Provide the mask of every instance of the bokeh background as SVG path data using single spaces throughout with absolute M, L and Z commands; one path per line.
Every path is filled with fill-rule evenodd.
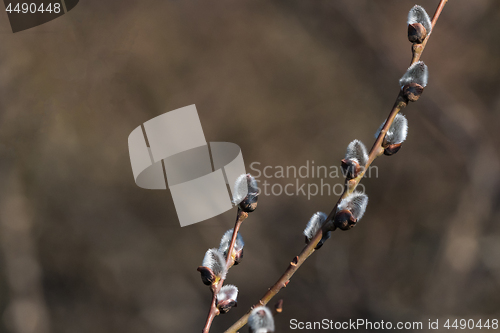
M 221 235 L 234 224 L 235 210 L 196 225 L 180 228 L 169 191 L 142 190 L 134 184 L 126 139 L 135 127 L 159 114 L 195 103 L 208 141 L 231 141 L 241 146 L 248 171 L 252 161 L 265 166 L 302 166 L 308 161 L 327 166 L 338 166 L 348 143 L 357 137 L 371 147 L 374 132 L 388 114 L 398 91 L 398 80 L 410 62 L 410 45 L 406 38 L 406 16 L 414 1 L 327 0 L 108 1 L 86 0 L 64 16 L 39 27 L 12 34 L 5 11 L 0 18 L 0 333 L 73 333 L 201 332 L 211 296 L 196 270 L 208 248 L 217 246 Z M 430 82 L 421 100 L 405 109 L 410 124 L 408 140 L 396 156 L 377 158 L 378 176 L 362 181 L 371 200 L 365 217 L 353 231 L 336 231 L 326 245 L 306 262 L 278 297 L 284 299 L 284 311 L 276 320 L 277 332 L 290 332 L 289 321 L 368 319 L 372 321 L 419 321 L 455 319 L 500 319 L 500 99 L 498 94 L 500 70 L 500 4 L 497 0 L 449 1 L 422 57 L 430 69 Z M 289 262 L 303 247 L 302 229 L 313 212 L 331 210 L 337 196 L 261 196 L 259 206 L 241 228 L 246 244 L 244 262 L 230 271 L 227 282 L 240 287 L 239 307 L 215 319 L 212 332 L 222 332 L 246 311 L 282 273 Z M 438 0 L 421 0 L 422 4 L 432 16 Z M 269 179 L 270 183 L 288 184 L 296 179 Z M 342 179 L 325 179 L 330 184 L 342 183 Z M 320 179 L 305 179 L 300 182 L 319 183 Z

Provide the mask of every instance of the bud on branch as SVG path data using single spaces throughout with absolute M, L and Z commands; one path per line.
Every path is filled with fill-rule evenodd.
M 203 260 L 202 266 L 197 269 L 201 274 L 202 281 L 206 285 L 211 285 L 217 283 L 221 279 L 225 279 L 227 273 L 227 269 L 226 262 L 222 253 L 219 249 L 214 248 L 207 251 Z
M 334 219 L 334 226 L 342 230 L 348 230 L 354 227 L 358 221 L 362 218 L 366 209 L 368 201 L 368 197 L 364 194 L 360 192 L 355 192 L 345 197 L 347 198 L 342 199 L 337 208 L 337 212 Z
M 244 242 L 242 237 L 238 232 L 234 246 L 232 252 L 230 256 L 235 265 L 239 264 L 243 256 L 243 252 Z M 221 239 L 220 245 L 218 250 L 223 253 L 224 257 L 227 259 L 230 245 L 234 230 L 235 229 L 230 229 L 225 233 Z
M 327 218 L 326 214 L 322 212 L 317 212 L 312 216 L 303 232 L 306 238 L 306 244 L 308 244 L 311 240 L 322 227 Z M 319 249 L 323 245 L 326 240 L 330 238 L 332 232 L 328 231 L 323 234 L 323 238 L 321 240 L 317 245 L 315 249 Z
M 399 81 L 403 94 L 408 101 L 414 102 L 418 100 L 428 82 L 428 69 L 426 65 L 422 61 L 418 61 L 409 67 L 406 72 Z
M 413 43 L 421 44 L 430 33 L 432 29 L 432 25 L 431 20 L 424 8 L 416 4 L 410 11 L 408 15 L 408 39 Z
M 342 168 L 347 178 L 350 179 L 356 178 L 361 171 L 362 171 L 368 160 L 368 155 L 367 150 L 363 143 L 358 140 L 354 140 L 348 145 L 345 157 L 341 162 Z
M 248 319 L 248 324 L 250 329 L 250 333 L 270 333 L 274 332 L 274 320 L 271 311 L 267 307 L 263 306 L 258 306 L 252 310 Z
M 237 306 L 237 302 L 238 288 L 233 285 L 224 285 L 217 294 L 216 299 L 216 304 L 221 314 L 227 313 L 233 306 Z
M 408 123 L 406 118 L 403 114 L 398 113 L 386 134 L 383 141 L 382 145 L 384 149 L 384 154 L 389 156 L 395 154 L 400 149 L 401 145 L 406 139 L 408 131 Z M 385 124 L 385 121 L 379 128 L 375 135 L 375 139 L 379 136 L 382 129 Z
M 241 210 L 248 213 L 254 211 L 257 206 L 257 202 L 259 193 L 259 189 L 257 185 L 255 178 L 249 174 L 244 174 L 239 176 L 235 182 L 233 194 L 233 203 L 240 206 L 239 207 Z

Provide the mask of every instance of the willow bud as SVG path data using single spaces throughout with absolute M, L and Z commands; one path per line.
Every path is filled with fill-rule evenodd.
M 344 173 L 347 178 L 350 179 L 356 178 L 363 169 L 366 164 L 368 160 L 368 154 L 366 148 L 362 142 L 358 140 L 353 140 L 348 146 L 346 152 L 345 158 L 341 161 L 341 165 Z
M 234 266 L 240 263 L 243 257 L 243 252 L 244 242 L 242 237 L 238 232 L 236 239 L 231 256 L 231 257 L 234 262 Z M 227 259 L 230 244 L 233 234 L 234 229 L 229 229 L 231 230 L 226 231 L 221 240 L 219 248 L 219 251 L 223 253 L 224 257 Z
M 201 266 L 197 269 L 201 274 L 202 281 L 206 285 L 210 285 L 216 283 L 221 279 L 225 279 L 227 272 L 226 262 L 222 253 L 218 249 L 214 248 L 215 249 L 209 249 L 206 253 Z
M 405 116 L 399 113 L 398 113 L 395 118 L 388 130 L 384 138 L 382 145 L 384 148 L 384 155 L 390 155 L 395 154 L 401 147 L 402 142 L 406 141 L 408 130 L 408 122 Z M 375 135 L 375 139 L 379 136 L 382 129 L 385 124 L 385 121 L 379 128 Z
M 216 304 L 221 314 L 225 314 L 233 307 L 237 307 L 237 302 L 238 288 L 233 285 L 226 285 L 221 288 L 216 297 Z
M 401 78 L 399 82 L 401 88 L 412 83 L 415 83 L 419 85 L 423 88 L 427 85 L 428 79 L 428 69 L 424 62 L 418 61 L 409 67 L 405 73 Z
M 348 230 L 355 226 L 357 222 L 361 219 L 365 212 L 368 201 L 368 197 L 364 194 L 360 192 L 355 192 L 342 199 L 337 208 L 337 212 L 334 219 L 334 226 L 342 230 Z
M 407 23 L 408 23 L 408 38 L 410 42 L 419 44 L 423 42 L 427 36 L 431 33 L 432 27 L 431 19 L 423 7 L 416 5 L 409 11 Z
M 409 101 L 414 102 L 418 100 L 427 84 L 428 80 L 428 68 L 422 61 L 418 61 L 409 67 L 406 72 L 399 81 L 404 97 Z
M 306 244 L 308 244 L 311 240 L 322 227 L 327 218 L 326 214 L 322 212 L 317 212 L 312 216 L 303 232 L 305 236 Z M 330 238 L 332 232 L 328 231 L 323 233 L 323 237 L 318 243 L 315 249 L 317 250 L 322 247 L 325 241 Z
M 234 186 L 233 197 L 233 202 L 238 205 L 241 210 L 248 213 L 252 212 L 256 209 L 258 200 L 259 190 L 257 183 L 254 177 L 249 174 L 244 174 L 237 178 Z
M 274 326 L 274 320 L 271 311 L 267 307 L 263 306 L 258 306 L 253 309 L 250 314 L 248 320 L 249 329 L 250 333 L 270 333 L 274 332 L 275 327 Z

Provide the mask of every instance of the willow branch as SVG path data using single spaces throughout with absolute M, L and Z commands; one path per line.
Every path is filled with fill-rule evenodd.
M 208 333 L 214 318 L 220 313 L 217 307 L 216 300 L 217 295 L 222 287 L 225 279 L 221 279 L 216 284 L 211 286 L 212 295 L 212 299 L 208 314 L 204 328 L 202 332 L 204 333 Z M 243 221 L 248 217 L 248 213 L 244 212 L 238 207 L 237 217 L 234 228 L 230 244 L 227 252 L 226 259 L 226 265 L 228 270 L 234 263 L 234 259 L 232 255 L 238 232 Z
M 314 253 L 316 246 L 322 237 L 322 232 L 318 232 L 306 247 L 302 251 L 302 252 L 291 261 L 288 267 L 282 276 L 278 280 L 265 294 L 259 301 L 258 304 L 253 307 L 243 316 L 227 330 L 224 332 L 227 333 L 231 332 L 234 333 L 246 324 L 248 320 L 249 315 L 252 309 L 256 306 L 262 305 L 266 305 L 282 288 L 287 286 L 291 278 L 298 269 L 312 253 Z
M 291 278 L 309 256 L 314 253 L 316 247 L 322 238 L 324 230 L 319 230 L 316 234 L 304 248 L 300 254 L 294 258 L 278 281 L 270 288 L 258 302 L 258 304 L 254 306 L 243 316 L 228 329 L 224 333 L 235 333 L 247 323 L 250 312 L 255 306 L 266 305 L 282 288 L 287 286 Z M 352 194 L 363 177 L 366 171 L 375 159 L 384 152 L 383 141 L 385 136 L 397 115 L 403 108 L 407 106 L 407 102 L 400 90 L 393 107 L 384 125 L 374 143 L 370 151 L 368 160 L 361 173 L 355 179 L 346 180 L 343 193 L 333 208 L 324 224 L 327 225 L 335 216 L 339 203 L 350 194 Z M 431 34 L 429 34 L 421 44 L 413 44 L 411 65 L 415 63 L 419 60 Z M 432 18 L 432 27 L 433 29 L 444 7 L 448 0 L 441 0 Z
M 228 270 L 234 263 L 234 259 L 232 256 L 232 254 L 239 230 L 242 223 L 248 216 L 248 213 L 244 212 L 239 208 L 238 209 L 237 218 L 235 224 L 230 244 L 227 253 L 226 263 Z
M 216 296 L 218 292 L 218 290 L 216 293 L 215 289 L 217 289 L 217 287 L 213 287 L 211 288 L 212 292 L 212 298 L 210 307 L 206 322 L 202 332 L 204 333 L 208 333 L 209 331 L 214 318 L 219 314 L 219 310 L 217 309 L 216 302 Z
M 430 34 L 428 34 L 424 41 L 420 44 L 413 44 L 412 48 L 412 52 L 413 54 L 411 64 L 418 62 L 424 49 L 425 49 L 427 42 L 441 14 L 444 7 L 448 1 L 449 0 L 440 0 L 440 2 L 434 14 L 431 22 L 432 26 L 432 30 Z

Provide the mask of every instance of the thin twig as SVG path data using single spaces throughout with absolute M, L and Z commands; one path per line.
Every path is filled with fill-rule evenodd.
M 257 304 L 251 309 L 227 330 L 224 332 L 227 333 L 231 332 L 233 333 L 237 332 L 238 329 L 242 327 L 247 323 L 249 315 L 252 309 L 256 306 L 262 305 L 266 305 L 282 288 L 288 285 L 289 281 L 294 274 L 303 263 L 315 250 L 317 243 L 321 240 L 322 236 L 322 232 L 318 232 L 306 247 L 302 251 L 299 255 L 295 257 L 289 265 L 285 272 L 278 280 L 266 293 Z
M 283 310 L 283 299 L 281 299 L 275 304 L 274 311 L 273 315 L 276 316 L 279 314 L 281 314 Z
M 431 22 L 432 26 L 432 30 L 431 31 L 424 40 L 421 44 L 413 44 L 412 48 L 412 52 L 413 54 L 411 64 L 418 62 L 425 47 L 429 38 L 433 31 L 438 19 L 439 18 L 444 7 L 448 0 L 441 0 L 435 12 Z
M 376 158 L 382 154 L 384 150 L 382 146 L 385 135 L 392 124 L 396 115 L 408 104 L 400 91 L 397 97 L 393 107 L 382 129 L 370 151 L 368 160 L 361 173 L 355 178 L 346 181 L 343 193 L 332 210 L 324 224 L 325 225 L 334 218 L 340 201 L 353 192 L 363 177 L 367 169 Z M 304 248 L 300 254 L 294 258 L 282 276 L 278 280 L 265 294 L 259 301 L 257 305 L 265 305 L 284 287 L 288 284 L 290 279 L 308 257 L 314 252 L 317 245 L 322 238 L 323 230 L 319 230 L 316 234 Z M 425 39 L 422 44 L 414 44 L 411 64 L 418 62 L 430 36 L 430 33 Z M 224 333 L 235 333 L 247 323 L 251 309 L 229 328 Z M 432 19 L 432 27 L 434 27 L 444 7 L 448 0 L 441 0 Z
M 212 299 L 207 318 L 204 328 L 202 332 L 204 333 L 208 333 L 214 318 L 220 313 L 217 308 L 216 299 L 217 295 L 222 287 L 225 279 L 220 279 L 216 284 L 211 286 L 212 295 Z M 239 229 L 243 221 L 248 217 L 248 213 L 244 212 L 238 207 L 237 217 L 234 228 L 230 244 L 227 252 L 226 259 L 226 265 L 228 270 L 234 264 L 234 260 L 232 257 L 232 251 L 233 251 Z
M 206 322 L 202 332 L 204 333 L 208 333 L 209 331 L 214 318 L 219 314 L 219 310 L 217 309 L 216 302 L 216 296 L 218 292 L 219 291 L 216 292 L 217 287 L 213 287 L 211 288 L 212 292 L 212 298 L 210 307 Z
M 232 265 L 234 263 L 234 259 L 232 258 L 232 254 L 239 230 L 240 227 L 243 221 L 248 217 L 248 213 L 244 212 L 239 208 L 238 207 L 237 217 L 233 231 L 233 232 L 229 248 L 228 249 L 226 261 L 227 269 L 229 269 Z

